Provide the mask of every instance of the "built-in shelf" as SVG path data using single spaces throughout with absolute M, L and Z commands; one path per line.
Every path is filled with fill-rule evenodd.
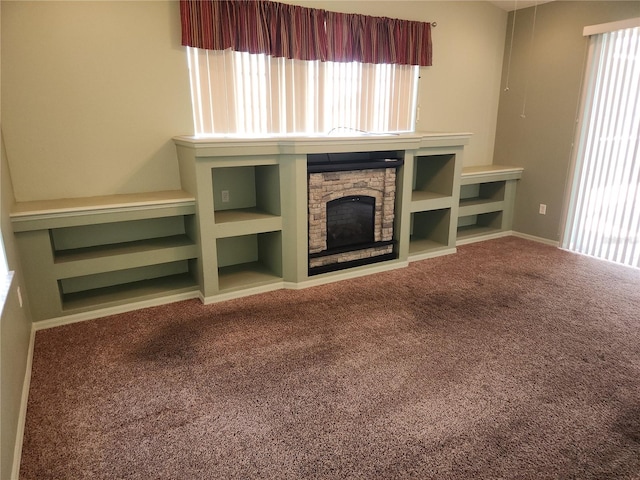
M 504 201 L 494 201 L 486 199 L 475 199 L 470 202 L 461 200 L 460 203 L 458 213 L 459 217 L 475 215 L 504 210 Z
M 199 256 L 196 231 L 195 198 L 182 191 L 141 194 L 17 203 L 11 216 L 18 245 L 22 255 L 25 278 L 30 290 L 38 292 L 38 301 L 31 304 L 32 314 L 35 320 L 47 319 L 84 311 L 179 293 L 198 291 L 198 283 L 194 274 Z
M 426 192 L 413 192 L 411 206 L 410 205 L 411 212 L 416 212 L 446 208 L 450 208 L 455 200 L 454 197 Z
M 282 277 L 274 272 L 268 267 L 259 261 L 239 264 L 218 268 L 219 288 L 221 292 L 258 287 L 275 283 L 282 282 Z
M 255 287 L 276 281 L 282 281 L 282 235 L 280 231 L 262 233 L 217 239 L 218 288 L 221 292 L 232 289 Z
M 440 242 L 435 241 L 428 239 L 416 237 L 411 237 L 410 241 L 409 250 L 409 254 L 414 257 L 419 255 L 432 254 L 449 248 L 448 246 Z
M 143 280 L 82 291 L 62 295 L 62 305 L 63 313 L 68 314 L 77 311 L 84 311 L 97 308 L 102 308 L 112 305 L 119 305 L 126 301 L 138 301 L 170 295 L 191 292 L 198 288 L 197 282 L 191 273 L 182 273 L 156 278 Z
M 185 257 L 190 259 L 195 251 L 195 242 L 186 235 L 174 235 L 172 236 L 146 239 L 122 243 L 103 245 L 99 245 L 81 248 L 55 251 L 54 258 L 54 263 L 67 263 L 89 261 L 118 256 L 134 256 L 138 254 L 148 254 L 157 255 L 159 251 L 187 247 L 191 254 Z
M 521 178 L 523 169 L 519 167 L 513 167 L 501 165 L 490 165 L 463 168 L 461 176 L 460 198 L 458 212 L 457 244 L 465 243 L 482 240 L 508 233 L 511 226 L 516 184 L 517 180 Z
M 413 203 L 417 203 L 425 201 L 439 200 L 443 199 L 447 199 L 451 198 L 451 195 L 446 195 L 429 191 L 421 191 L 413 190 L 412 193 L 411 200 Z
M 279 218 L 279 215 L 275 215 L 261 210 L 255 207 L 250 207 L 248 208 L 216 211 L 215 214 L 216 223 L 221 224 L 225 223 L 240 222 L 260 220 Z
M 254 207 L 250 208 L 215 212 L 216 220 L 216 229 L 215 234 L 217 238 L 228 237 L 267 232 L 282 229 L 282 218 L 278 215 L 263 212 Z
M 244 165 L 236 167 L 220 167 L 211 169 L 214 212 L 215 223 L 225 223 L 241 221 L 249 221 L 262 219 L 266 216 L 280 216 L 281 212 L 279 171 L 279 165 Z
M 250 161 L 241 162 L 238 166 L 218 166 L 212 161 L 210 166 L 213 198 L 214 222 L 210 233 L 215 240 L 217 253 L 213 267 L 217 281 L 217 294 L 263 286 L 276 282 L 282 282 L 282 233 L 283 223 L 281 212 L 280 166 L 277 162 L 273 164 L 265 164 L 260 158 L 256 158 L 254 163 Z
M 71 250 L 54 251 L 54 270 L 57 278 L 62 278 L 120 270 L 126 265 L 129 268 L 181 260 L 186 260 L 198 257 L 197 246 L 187 235 L 176 235 L 168 237 L 154 238 L 110 245 L 88 247 Z
M 501 232 L 501 228 L 494 228 L 486 226 L 482 226 L 478 224 L 469 225 L 458 227 L 457 236 L 458 240 L 464 240 L 468 239 L 481 238 L 497 234 Z
M 462 213 L 462 208 L 471 208 L 475 206 L 490 205 L 495 205 L 497 210 L 500 210 L 503 204 L 503 200 L 496 200 L 489 198 L 484 198 L 474 197 L 472 198 L 461 198 L 459 204 L 460 210 L 459 212 L 461 216 L 467 215 L 469 213 Z
M 134 211 L 142 209 L 151 209 L 166 206 L 176 206 L 183 205 L 193 207 L 195 200 L 193 196 L 182 190 L 171 190 L 145 193 L 123 194 L 100 196 L 18 202 L 13 205 L 10 216 L 13 222 L 18 222 L 22 219 L 41 216 L 50 219 L 55 216 L 67 214 L 73 216 L 78 216 L 85 212 L 90 215 L 98 213 L 107 213 L 113 211 Z
M 412 213 L 411 218 L 411 232 L 409 246 L 409 255 L 422 255 L 449 248 L 450 246 L 450 235 L 451 213 L 451 209 L 439 209 Z
M 12 210 L 11 219 L 21 257 L 25 280 L 32 295 L 31 309 L 34 320 L 51 319 L 175 294 L 198 295 L 205 303 L 275 288 L 294 288 L 391 269 L 432 256 L 456 252 L 456 222 L 463 220 L 457 233 L 461 237 L 506 227 L 513 199 L 509 181 L 518 179 L 523 169 L 494 166 L 462 170 L 464 147 L 472 135 L 415 132 L 409 134 L 342 137 L 294 137 L 254 139 L 175 137 L 182 190 L 73 199 L 62 199 L 17 203 Z M 394 259 L 310 277 L 308 265 L 308 155 L 349 154 L 361 152 L 390 152 L 404 160 L 397 170 L 393 227 Z M 475 187 L 460 201 L 461 185 L 488 184 L 496 182 L 507 183 Z
M 454 193 L 454 180 L 456 169 L 456 156 L 453 154 L 445 154 L 443 155 L 419 155 L 414 158 L 414 168 L 412 192 L 412 201 L 419 201 L 452 197 Z
M 461 175 L 461 185 L 499 181 L 514 180 L 519 180 L 522 176 L 524 169 L 521 167 L 494 164 L 490 165 L 463 167 Z
M 460 156 L 462 152 L 452 153 L 440 153 L 436 151 L 427 150 L 418 152 L 413 161 L 411 201 L 409 206 L 410 216 L 410 233 L 408 255 L 410 260 L 417 260 L 455 251 L 455 226 L 454 219 L 458 201 L 460 164 L 462 160 Z

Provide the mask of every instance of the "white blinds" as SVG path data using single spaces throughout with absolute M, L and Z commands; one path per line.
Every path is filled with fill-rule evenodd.
M 348 63 L 291 60 L 231 51 L 213 51 L 187 47 L 188 52 L 195 131 L 196 135 L 222 134 L 263 135 L 375 132 L 413 131 L 415 123 L 415 108 L 419 67 L 399 65 Z
M 576 158 L 576 167 L 563 246 L 571 250 L 640 268 L 640 26 L 594 35 L 590 39 L 591 58 L 588 73 L 584 110 Z

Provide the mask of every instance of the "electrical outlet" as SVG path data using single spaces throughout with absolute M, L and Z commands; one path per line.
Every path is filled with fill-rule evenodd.
M 22 309 L 23 303 L 23 298 L 22 300 L 21 290 L 19 286 L 17 288 L 17 294 L 19 302 L 19 305 Z
M 228 190 L 223 190 L 221 193 L 222 201 L 223 203 L 227 203 L 230 201 L 230 197 L 229 192 Z
M 547 208 L 546 204 L 540 204 L 539 207 L 539 214 L 544 215 L 546 215 L 546 208 Z

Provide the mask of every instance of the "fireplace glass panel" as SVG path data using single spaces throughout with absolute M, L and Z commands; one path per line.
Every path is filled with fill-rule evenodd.
M 375 198 L 370 196 L 347 196 L 328 202 L 326 206 L 327 214 L 327 249 L 332 249 L 364 244 L 374 242 L 375 210 Z

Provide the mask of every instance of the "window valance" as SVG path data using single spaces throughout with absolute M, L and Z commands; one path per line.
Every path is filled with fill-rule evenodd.
M 231 50 L 295 59 L 343 62 L 380 63 L 428 66 L 432 64 L 431 27 L 429 23 L 355 14 L 346 14 L 262 0 L 249 1 L 243 0 L 181 0 L 182 45 L 211 50 Z

